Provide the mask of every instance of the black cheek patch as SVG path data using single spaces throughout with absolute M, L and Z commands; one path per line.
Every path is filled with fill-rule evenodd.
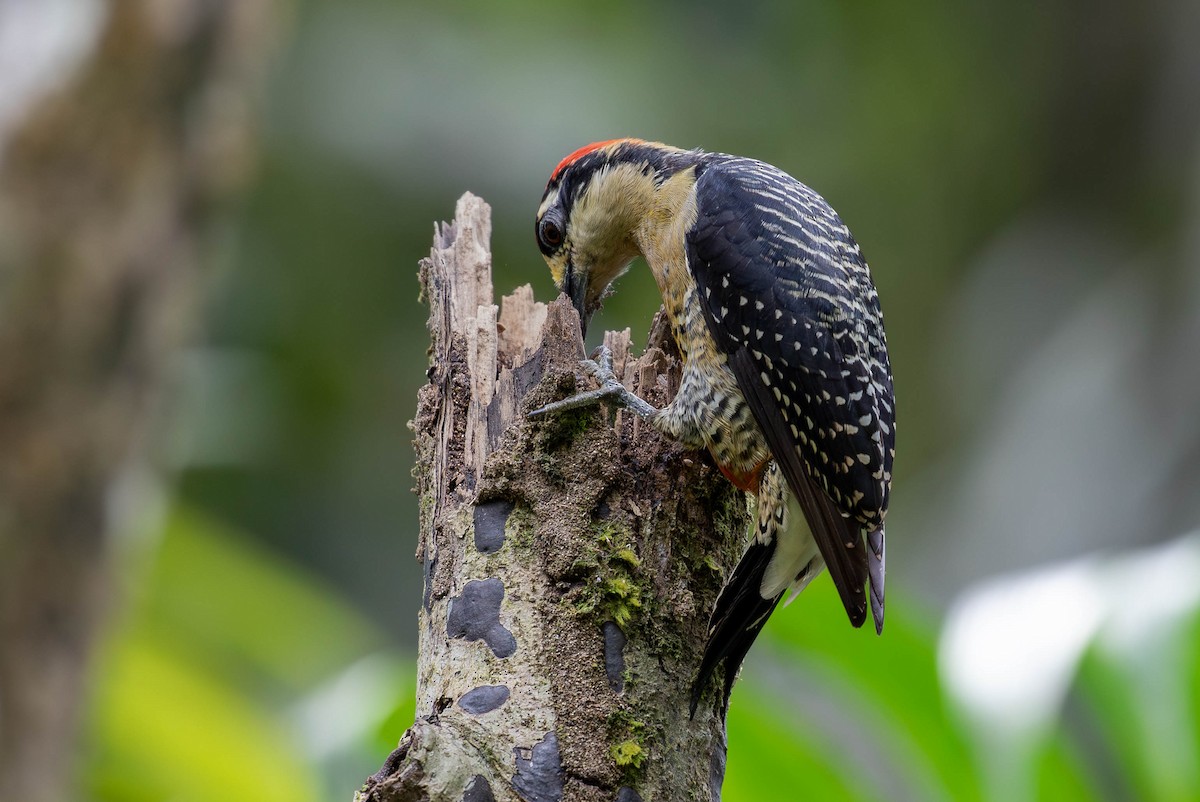
M 604 647 L 604 662 L 608 683 L 614 692 L 619 693 L 623 692 L 623 679 L 624 663 L 623 650 L 626 644 L 627 640 L 619 626 L 614 622 L 610 621 L 603 624 Z
M 503 546 L 505 539 L 505 525 L 508 517 L 514 508 L 514 504 L 507 501 L 495 501 L 477 505 L 474 509 L 474 541 L 476 549 L 482 553 L 488 554 L 496 552 Z
M 458 706 L 466 712 L 473 715 L 479 715 L 493 711 L 505 703 L 511 694 L 508 687 L 504 685 L 490 685 L 477 687 L 463 695 L 458 702 Z
M 447 623 L 447 636 L 455 638 L 463 638 L 467 640 L 483 640 L 498 658 L 507 658 L 516 651 L 516 639 L 499 621 L 500 604 L 504 596 L 504 587 L 501 579 L 493 577 L 485 580 L 473 580 L 467 583 L 461 595 L 451 599 Z
M 484 776 L 476 774 L 473 778 L 470 784 L 465 791 L 461 802 L 495 802 L 495 798 L 492 790 L 490 784 Z
M 519 747 L 514 748 L 516 771 L 512 783 L 513 789 L 524 802 L 560 802 L 563 792 L 562 772 L 556 733 L 550 732 L 530 750 Z M 521 753 L 528 753 L 530 757 L 523 757 Z

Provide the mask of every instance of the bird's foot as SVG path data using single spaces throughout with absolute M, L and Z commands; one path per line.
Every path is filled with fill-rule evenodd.
M 596 404 L 605 401 L 616 404 L 635 413 L 645 419 L 651 418 L 658 410 L 628 390 L 615 376 L 612 370 L 612 355 L 609 348 L 602 346 L 593 353 L 593 358 L 581 360 L 580 364 L 586 372 L 594 378 L 599 387 L 547 405 L 527 414 L 531 418 Z

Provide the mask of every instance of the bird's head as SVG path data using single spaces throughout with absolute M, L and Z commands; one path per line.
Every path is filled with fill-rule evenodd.
M 655 190 L 674 163 L 690 152 L 668 146 L 629 138 L 594 143 L 574 151 L 559 163 L 548 182 L 535 221 L 536 238 L 558 289 L 569 296 L 580 317 L 583 333 L 614 280 L 624 273 L 640 251 L 636 231 L 654 208 Z

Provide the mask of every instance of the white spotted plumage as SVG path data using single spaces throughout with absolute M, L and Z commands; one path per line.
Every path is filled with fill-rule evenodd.
M 870 606 L 879 629 L 883 615 L 883 527 L 890 491 L 894 430 L 892 380 L 877 293 L 859 248 L 843 221 L 816 192 L 774 167 L 749 159 L 677 149 L 633 139 L 581 149 L 582 156 L 558 169 L 546 191 L 561 208 L 543 204 L 538 216 L 562 212 L 573 251 L 564 255 L 543 247 L 549 261 L 587 272 L 576 257 L 588 251 L 572 238 L 572 229 L 594 231 L 571 217 L 572 206 L 595 208 L 587 199 L 603 194 L 594 185 L 614 173 L 646 180 L 622 186 L 627 207 L 646 211 L 628 230 L 605 232 L 605 241 L 632 242 L 654 271 L 685 364 L 677 398 L 652 418 L 657 428 L 691 445 L 704 444 L 732 481 L 759 494 L 759 522 L 754 539 L 717 604 L 696 695 L 718 663 L 726 663 L 726 694 L 734 671 L 768 615 L 788 587 L 803 587 L 827 563 L 853 624 L 863 623 L 868 602 L 863 588 L 870 584 Z M 611 280 L 606 271 L 604 286 L 576 302 L 585 313 Z

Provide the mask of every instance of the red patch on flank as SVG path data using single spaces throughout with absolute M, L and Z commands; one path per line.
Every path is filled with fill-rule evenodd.
M 559 163 L 553 172 L 550 179 L 552 181 L 558 178 L 561 172 L 569 165 L 585 155 L 593 151 L 618 142 L 625 141 L 625 138 L 619 138 L 595 142 L 584 146 L 578 149 L 567 156 Z
M 718 467 L 726 478 L 740 490 L 757 494 L 764 469 L 766 465 L 765 461 L 746 472 L 738 472 L 725 465 L 718 463 Z

